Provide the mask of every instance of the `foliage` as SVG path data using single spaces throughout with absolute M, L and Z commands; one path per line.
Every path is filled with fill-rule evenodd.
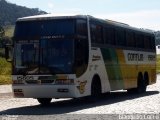
M 2 43 L 5 33 L 5 32 L 3 28 L 3 27 L 0 26 L 0 47 L 2 47 L 3 41 Z
M 13 34 L 11 33 L 13 32 L 12 29 L 7 29 L 9 30 L 6 29 L 7 32 L 5 32 L 4 28 L 0 27 L 0 48 L 4 48 L 5 46 L 5 44 L 10 43 L 11 43 L 11 38 Z M 6 35 L 7 33 L 7 37 Z M 0 55 L 1 57 L 1 53 Z
M 6 37 L 8 37 L 12 38 L 13 36 L 15 26 L 13 25 L 6 25 L 8 26 L 4 26 L 5 34 Z
M 4 51 L 5 53 L 4 48 L 5 44 L 11 42 L 10 38 L 12 36 L 9 36 L 9 37 L 5 36 L 5 32 L 4 28 L 0 27 L 0 85 L 3 84 L 10 84 L 11 82 L 11 63 L 8 63 L 4 57 L 5 56 Z
M 1 41 L 4 36 L 5 32 L 2 26 L 0 26 L 0 39 Z

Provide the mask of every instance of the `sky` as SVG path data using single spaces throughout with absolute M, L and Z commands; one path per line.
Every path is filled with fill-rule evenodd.
M 155 30 L 160 30 L 160 0 L 6 0 L 8 1 L 15 4 L 28 7 L 31 8 L 38 8 L 52 14 L 57 15 L 61 15 L 80 14 L 91 15 L 100 18 L 112 20 L 125 23 L 135 27 L 148 29 Z

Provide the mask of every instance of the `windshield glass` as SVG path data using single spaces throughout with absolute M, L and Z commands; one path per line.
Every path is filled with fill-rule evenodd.
M 52 39 L 53 40 L 48 40 L 44 39 L 43 41 L 42 39 L 39 46 L 39 43 L 26 43 L 20 44 L 20 43 L 16 45 L 16 66 L 18 74 L 41 74 L 39 73 L 45 74 L 66 73 L 70 73 L 72 72 L 73 58 L 73 40 L 68 40 L 64 39 L 60 40 L 56 40 Z
M 38 65 L 38 61 L 39 51 L 38 43 L 30 43 L 22 44 L 18 43 L 16 46 L 16 51 L 15 49 L 16 53 L 16 67 L 19 68 L 26 68 L 27 66 L 34 65 Z
M 42 53 L 40 60 L 41 66 L 44 67 L 42 66 L 46 67 L 47 66 L 52 73 L 70 73 L 72 72 L 73 58 L 73 40 L 61 39 L 63 40 L 42 40 L 41 43 L 41 55 Z

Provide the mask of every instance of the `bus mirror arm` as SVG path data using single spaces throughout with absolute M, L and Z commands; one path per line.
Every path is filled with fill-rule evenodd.
M 12 60 L 11 54 L 12 52 L 12 46 L 13 48 L 12 44 L 6 44 L 5 47 L 5 60 L 6 58 L 7 62 L 11 62 Z

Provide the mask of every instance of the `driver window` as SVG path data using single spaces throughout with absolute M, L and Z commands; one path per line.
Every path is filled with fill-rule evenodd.
M 86 39 L 80 39 L 76 41 L 75 50 L 76 51 L 75 56 L 75 60 L 76 66 L 75 64 L 76 68 L 76 75 L 79 76 L 81 75 L 86 71 L 88 63 L 88 52 L 89 54 L 88 47 L 88 43 Z

